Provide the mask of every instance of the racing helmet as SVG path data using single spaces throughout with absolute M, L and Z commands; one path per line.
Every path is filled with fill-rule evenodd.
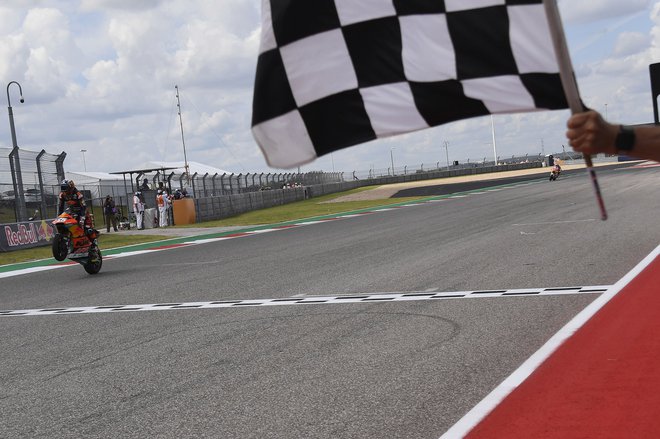
M 66 180 L 66 179 L 61 182 L 61 190 L 67 192 L 72 192 L 75 188 L 75 184 L 73 180 Z

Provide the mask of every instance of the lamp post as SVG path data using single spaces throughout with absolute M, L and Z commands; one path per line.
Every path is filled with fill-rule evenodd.
M 391 160 L 392 172 L 392 176 L 394 176 L 395 175 L 394 168 L 393 153 L 394 147 L 391 147 L 390 152 Z
M 496 141 L 493 116 L 491 113 L 490 118 L 491 124 L 492 140 L 494 155 L 495 162 L 495 166 L 499 165 L 498 164 L 498 158 L 496 148 Z
M 444 141 L 444 145 L 446 152 L 447 169 L 449 172 L 450 168 L 449 166 L 448 149 L 449 143 L 448 141 Z
M 81 149 L 80 151 L 82 154 L 84 170 L 86 173 L 87 171 L 86 167 L 85 154 L 88 151 L 85 149 Z
M 189 165 L 187 159 L 186 149 L 184 137 L 184 132 L 182 118 L 180 101 L 178 85 L 175 85 L 178 113 L 179 118 L 180 122 L 181 136 L 183 148 L 184 158 L 184 166 L 186 174 L 186 180 L 190 186 L 190 176 Z
M 13 114 L 13 110 L 11 104 L 9 90 L 11 85 L 14 84 L 18 85 L 20 96 L 20 102 L 24 103 L 21 84 L 16 81 L 10 81 L 7 86 L 7 93 L 8 111 L 13 148 L 12 152 L 14 164 L 15 178 L 13 178 L 14 182 L 15 200 L 16 212 L 18 221 L 24 221 L 27 217 L 23 188 L 22 176 L 20 164 L 20 160 L 18 156 L 18 148 Z

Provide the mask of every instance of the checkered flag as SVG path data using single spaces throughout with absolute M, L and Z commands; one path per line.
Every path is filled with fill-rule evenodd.
M 497 113 L 508 113 L 568 107 L 553 43 L 553 37 L 543 0 L 262 0 L 262 34 L 254 91 L 252 130 L 270 166 L 288 168 L 307 163 L 320 156 L 342 148 L 380 138 L 422 129 L 461 119 Z

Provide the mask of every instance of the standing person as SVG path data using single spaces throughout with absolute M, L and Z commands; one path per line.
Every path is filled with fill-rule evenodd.
M 145 206 L 141 196 L 142 195 L 140 191 L 136 191 L 133 200 L 133 207 L 134 213 L 136 217 L 136 224 L 138 230 L 144 230 L 144 210 Z
M 157 199 L 157 203 L 159 214 L 159 227 L 168 227 L 168 216 L 167 212 L 169 201 L 166 193 L 161 190 L 158 190 Z
M 613 124 L 606 122 L 598 112 L 591 110 L 581 113 L 577 113 L 570 117 L 567 123 L 567 131 L 566 135 L 570 144 L 575 151 L 590 155 L 599 153 L 616 154 L 622 154 L 641 159 L 660 161 L 660 127 L 652 125 L 644 126 L 630 126 Z
M 107 231 L 109 234 L 111 223 L 115 232 L 118 232 L 116 213 L 116 207 L 115 203 L 113 199 L 110 195 L 107 195 L 105 199 L 103 207 L 104 209 L 105 220 Z

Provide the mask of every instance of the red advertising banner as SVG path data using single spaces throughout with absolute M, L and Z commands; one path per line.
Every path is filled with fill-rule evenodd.
M 22 249 L 49 245 L 55 231 L 51 224 L 51 219 L 46 220 L 30 221 L 0 225 L 0 252 L 5 252 Z

